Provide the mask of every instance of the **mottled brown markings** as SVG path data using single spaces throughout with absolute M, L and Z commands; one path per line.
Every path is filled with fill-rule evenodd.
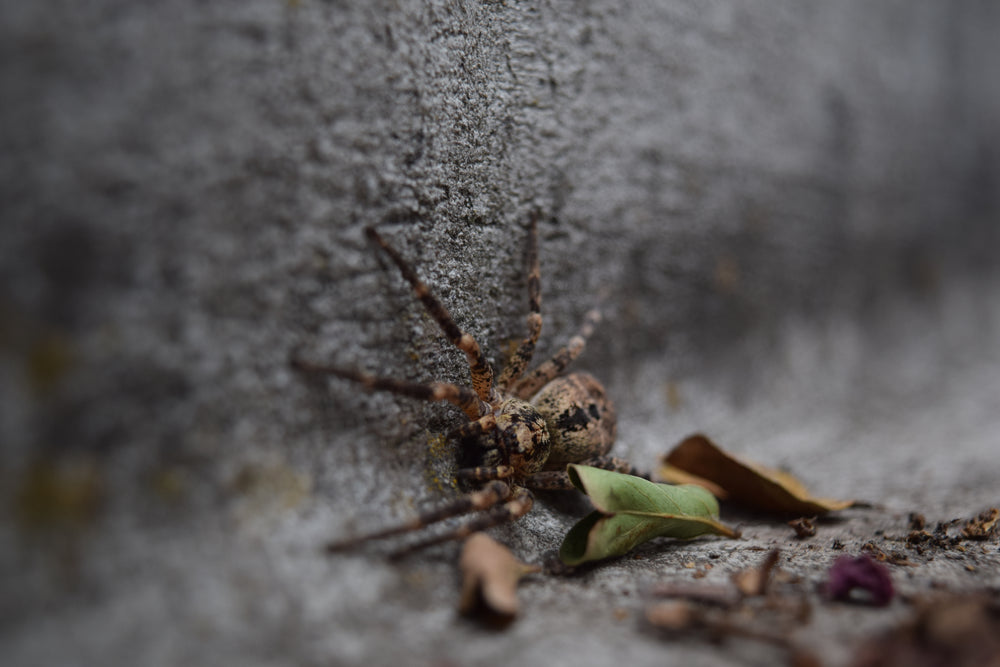
M 501 451 L 506 453 L 509 462 L 522 476 L 531 474 L 541 469 L 549 455 L 551 448 L 551 441 L 548 426 L 542 415 L 529 404 L 519 399 L 506 399 L 501 408 L 497 420 L 498 446 Z
M 341 550 L 369 540 L 416 530 L 451 517 L 477 511 L 484 512 L 461 527 L 423 541 L 406 550 L 461 537 L 521 517 L 530 510 L 534 500 L 528 488 L 563 489 L 571 487 L 564 468 L 568 462 L 581 463 L 623 472 L 637 473 L 627 462 L 607 456 L 615 437 L 616 413 L 601 384 L 589 374 L 560 375 L 583 350 L 601 315 L 596 311 L 589 311 L 579 332 L 550 359 L 524 378 L 542 328 L 540 280 L 537 240 L 537 215 L 529 224 L 527 287 L 529 294 L 528 332 L 493 386 L 494 371 L 472 336 L 462 330 L 402 256 L 373 229 L 367 230 L 368 237 L 391 258 L 418 298 L 452 344 L 466 353 L 473 389 L 445 383 L 416 383 L 373 376 L 365 373 L 293 359 L 296 369 L 314 373 L 327 373 L 359 383 L 368 390 L 386 391 L 422 400 L 451 402 L 460 408 L 471 421 L 448 434 L 473 450 L 479 464 L 458 470 L 459 479 L 485 483 L 479 490 L 461 497 L 437 509 L 423 512 L 416 519 L 395 527 L 328 545 L 330 550 Z
M 614 404 L 606 395 L 604 388 L 593 376 L 585 373 L 577 373 L 550 381 L 532 398 L 532 404 L 549 424 L 556 425 L 550 431 L 552 450 L 547 462 L 548 466 L 563 466 L 567 463 L 578 462 L 606 454 L 614 444 L 616 433 L 617 418 Z M 560 429 L 560 423 L 568 427 Z

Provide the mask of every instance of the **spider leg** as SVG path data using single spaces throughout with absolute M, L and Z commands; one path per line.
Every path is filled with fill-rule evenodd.
M 502 372 L 497 382 L 498 388 L 502 391 L 521 377 L 530 362 L 542 328 L 540 278 L 540 271 L 538 251 L 537 224 L 537 213 L 531 217 L 528 248 L 528 273 L 529 313 L 527 317 L 528 335 L 521 343 Z
M 571 490 L 575 488 L 571 482 L 567 472 L 563 470 L 541 471 L 528 477 L 524 482 L 527 487 L 540 490 Z M 629 462 L 619 458 L 610 456 L 599 456 L 579 462 L 580 465 L 585 465 L 648 479 L 650 476 L 648 472 L 641 471 L 633 467 Z
M 464 424 L 452 430 L 447 437 L 448 440 L 460 440 L 465 438 L 482 436 L 496 428 L 496 417 L 491 413 L 483 416 L 478 419 Z
M 417 542 L 391 554 L 390 559 L 398 559 L 421 549 L 448 541 L 464 539 L 476 532 L 482 531 L 492 527 L 517 520 L 529 512 L 533 505 L 534 499 L 532 494 L 526 488 L 519 488 L 512 492 L 513 497 L 503 504 L 495 507 L 486 513 L 476 517 L 454 530 L 429 538 Z
M 512 389 L 512 393 L 519 398 L 526 399 L 536 393 L 547 383 L 562 373 L 568 365 L 582 353 L 585 347 L 587 339 L 592 335 L 595 325 L 602 319 L 599 310 L 592 310 L 587 313 L 580 331 L 568 341 L 567 345 L 560 349 L 554 356 L 516 383 Z
M 494 371 L 492 367 L 483 355 L 478 344 L 471 335 L 462 331 L 456 324 L 447 310 L 431 292 L 428 286 L 421 281 L 413 269 L 392 246 L 381 237 L 374 228 L 369 227 L 365 230 L 369 238 L 383 249 L 400 271 L 402 275 L 410 284 L 416 295 L 430 315 L 435 319 L 450 342 L 465 353 L 469 364 L 473 388 L 480 399 L 487 402 L 496 398 L 496 392 L 493 385 Z
M 469 481 L 482 481 L 504 479 L 512 477 L 515 473 L 514 467 L 506 465 L 498 466 L 486 466 L 470 468 L 464 468 L 457 471 L 456 478 Z
M 435 382 L 425 384 L 374 376 L 363 372 L 310 362 L 293 356 L 291 363 L 294 368 L 308 373 L 333 375 L 359 383 L 368 391 L 380 390 L 427 401 L 447 401 L 459 407 L 470 419 L 475 420 L 490 412 L 489 406 L 480 399 L 475 392 L 467 388 L 452 384 Z
M 325 548 L 328 554 L 347 550 L 369 541 L 418 530 L 434 523 L 459 515 L 482 510 L 487 510 L 508 499 L 511 495 L 510 487 L 503 481 L 493 481 L 480 490 L 460 497 L 438 508 L 423 512 L 411 521 L 385 529 L 359 536 L 328 543 Z

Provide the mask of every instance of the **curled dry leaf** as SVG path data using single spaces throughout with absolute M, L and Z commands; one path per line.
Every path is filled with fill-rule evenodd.
M 718 503 L 711 493 L 698 486 L 677 486 L 653 483 L 642 478 L 571 463 L 566 469 L 574 486 L 588 495 L 596 510 L 572 527 L 559 550 L 563 562 L 571 566 L 590 561 L 623 555 L 636 546 L 655 537 L 671 537 L 685 540 L 711 533 L 736 538 L 738 533 L 718 521 Z
M 514 619 L 518 611 L 517 586 L 520 579 L 527 574 L 540 571 L 540 567 L 525 564 L 517 560 L 509 550 L 483 533 L 475 533 L 466 540 L 460 560 L 463 582 L 459 608 L 463 614 L 480 616 L 483 620 L 495 625 L 506 625 Z
M 818 515 L 852 506 L 856 502 L 813 497 L 801 482 L 789 473 L 742 460 L 722 450 L 704 435 L 696 434 L 685 439 L 663 458 L 659 474 L 665 480 L 678 479 L 682 474 L 688 480 L 709 489 L 720 487 L 724 495 L 718 497 L 727 498 L 753 509 L 783 514 Z

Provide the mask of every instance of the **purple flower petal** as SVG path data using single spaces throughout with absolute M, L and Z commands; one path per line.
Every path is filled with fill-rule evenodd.
M 888 568 L 865 554 L 856 557 L 842 556 L 837 559 L 830 570 L 827 591 L 831 598 L 838 600 L 850 600 L 852 591 L 859 588 L 867 593 L 870 604 L 877 606 L 887 606 L 894 596 L 894 590 Z

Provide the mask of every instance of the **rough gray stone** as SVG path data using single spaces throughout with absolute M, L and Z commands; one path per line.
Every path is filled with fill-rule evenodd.
M 904 535 L 910 510 L 942 522 L 997 505 L 1000 311 L 996 301 L 1000 151 L 1000 9 L 986 3 L 612 2 L 125 2 L 103 0 L 86 3 L 4 3 L 0 8 L 0 199 L 3 209 L 0 255 L 0 476 L 6 499 L 0 533 L 0 640 L 8 664 L 428 664 L 606 664 L 625 655 L 637 664 L 774 664 L 775 649 L 751 644 L 668 643 L 639 622 L 649 586 L 712 564 L 708 582 L 759 561 L 762 547 L 781 546 L 782 567 L 819 586 L 840 542 L 853 554 L 868 540 Z M 733 451 L 793 470 L 824 495 L 865 498 L 878 508 L 846 511 L 811 541 L 797 542 L 784 524 L 742 514 L 743 541 L 657 542 L 626 558 L 565 577 L 535 577 L 522 586 L 523 619 L 496 635 L 456 618 L 455 544 L 392 565 L 380 547 L 331 559 L 318 550 L 327 539 L 411 516 L 415 508 L 453 495 L 454 452 L 439 436 L 462 419 L 450 408 L 360 392 L 345 381 L 308 381 L 287 368 L 290 351 L 413 380 L 465 381 L 462 355 L 448 346 L 390 265 L 363 241 L 362 227 L 377 223 L 497 363 L 524 330 L 524 220 L 540 210 L 545 358 L 573 333 L 586 310 L 598 305 L 607 317 L 579 364 L 602 378 L 620 406 L 619 452 L 645 468 L 691 430 L 706 431 Z M 995 541 L 893 571 L 903 593 L 998 586 Z M 849 659 L 851 645 L 906 613 L 898 602 L 886 612 L 820 605 L 802 636 L 836 665 Z M 582 503 L 545 496 L 529 518 L 493 532 L 524 560 L 545 561 L 580 512 Z

